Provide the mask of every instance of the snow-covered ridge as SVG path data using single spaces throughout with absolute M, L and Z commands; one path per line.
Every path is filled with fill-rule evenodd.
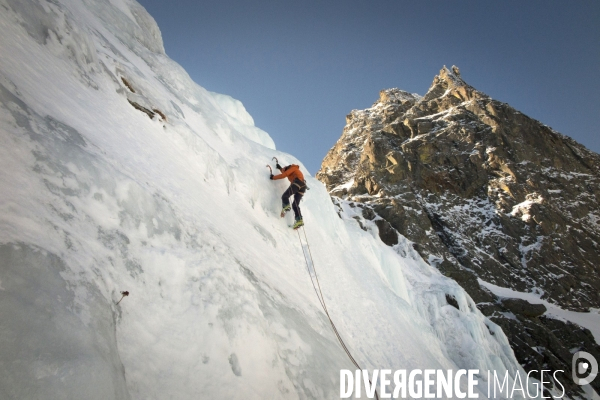
M 352 366 L 332 333 L 311 286 L 298 237 L 278 215 L 285 182 L 270 182 L 265 164 L 275 155 L 284 163 L 302 163 L 290 155 L 277 152 L 270 137 L 256 126 L 239 101 L 207 91 L 193 82 L 181 67 L 166 56 L 157 25 L 139 4 L 129 0 L 90 1 L 0 0 L 0 187 L 0 313 L 4 321 L 0 338 L 0 398 L 162 399 L 167 398 L 321 399 L 338 397 L 340 369 Z M 371 231 L 361 229 L 349 210 L 338 213 L 323 185 L 307 176 L 310 189 L 302 203 L 307 234 L 329 310 L 352 353 L 366 368 L 414 369 L 433 368 L 447 369 L 472 368 L 514 373 L 519 369 L 504 335 L 478 312 L 464 291 L 422 261 L 405 240 L 393 249 L 382 244 Z M 457 300 L 458 309 L 446 303 L 447 294 Z M 116 305 L 125 289 L 131 294 Z

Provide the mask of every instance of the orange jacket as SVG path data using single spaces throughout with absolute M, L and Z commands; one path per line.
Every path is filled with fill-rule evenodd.
M 304 178 L 302 173 L 298 165 L 292 164 L 292 165 L 285 167 L 282 169 L 282 173 L 273 177 L 273 180 L 283 179 L 283 178 L 287 177 L 290 182 L 292 182 L 297 178 L 302 181 L 304 181 Z

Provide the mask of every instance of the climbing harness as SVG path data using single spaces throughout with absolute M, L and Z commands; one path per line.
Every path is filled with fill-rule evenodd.
M 307 271 L 310 277 L 313 288 L 326 315 L 337 338 L 340 344 L 356 368 L 362 371 L 363 370 L 351 354 L 349 350 L 338 331 L 328 311 L 318 278 L 310 247 L 304 227 L 302 226 L 301 228 L 303 232 L 310 260 L 314 274 L 315 279 L 313 279 L 310 269 L 308 260 L 300 234 L 300 229 L 297 229 L 299 239 L 307 268 Z M 374 390 L 376 399 L 379 400 L 377 389 Z M 372 386 L 372 383 L 369 379 L 369 382 Z
M 292 182 L 292 185 L 296 186 L 301 194 L 305 194 L 304 193 L 307 188 L 306 182 L 301 180 L 297 178 Z

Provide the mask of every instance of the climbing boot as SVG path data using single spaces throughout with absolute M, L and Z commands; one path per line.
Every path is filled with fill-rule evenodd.
M 289 204 L 285 206 L 284 206 L 281 212 L 281 217 L 284 217 L 287 212 L 291 210 L 291 206 Z
M 299 228 L 304 225 L 303 220 L 301 219 L 297 219 L 294 224 L 293 227 L 294 231 L 295 230 Z

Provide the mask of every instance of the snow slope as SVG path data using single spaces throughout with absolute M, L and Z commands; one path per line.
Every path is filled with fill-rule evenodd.
M 532 304 L 543 304 L 548 310 L 543 314 L 553 318 L 571 322 L 577 324 L 590 330 L 596 341 L 600 343 L 600 310 L 591 308 L 590 312 L 577 312 L 563 309 L 541 298 L 543 291 L 539 289 L 533 292 L 520 292 L 507 288 L 501 287 L 479 279 L 479 283 L 500 298 L 516 298 L 525 300 Z
M 338 399 L 340 368 L 353 368 L 333 334 L 311 286 L 298 237 L 278 215 L 285 181 L 270 182 L 265 164 L 275 155 L 284 163 L 301 163 L 292 156 L 276 151 L 271 137 L 256 127 L 241 103 L 225 95 L 212 93 L 195 84 L 180 66 L 165 55 L 159 29 L 150 15 L 134 0 L 0 0 L 0 305 L 0 397 L 4 399 L 179 399 L 202 398 L 262 399 Z M 482 316 L 462 289 L 423 262 L 405 239 L 393 250 L 379 241 L 374 225 L 363 231 L 347 206 L 336 208 L 322 184 L 308 176 L 309 191 L 302 202 L 308 239 L 329 311 L 355 358 L 367 369 L 477 368 L 483 370 L 515 373 L 519 368 L 502 330 Z M 456 298 L 460 311 L 446 303 L 446 293 Z M 116 305 L 124 289 L 131 294 Z

